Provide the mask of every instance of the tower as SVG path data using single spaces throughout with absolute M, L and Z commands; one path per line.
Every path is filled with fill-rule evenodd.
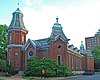
M 84 51 L 84 48 L 83 41 L 81 41 L 80 49 L 80 53 L 82 54 L 86 53 Z
M 23 15 L 19 8 L 17 8 L 17 10 L 13 13 L 11 14 L 13 15 L 12 20 L 10 25 L 7 29 L 8 35 L 8 47 L 7 45 L 8 51 L 7 56 L 9 63 L 13 69 L 19 70 L 22 69 L 23 61 L 23 56 L 22 47 L 26 42 L 26 34 L 28 33 L 28 29 L 27 31 L 26 29 L 23 22 Z
M 55 60 L 56 60 L 57 63 L 60 64 L 63 62 L 67 62 L 67 58 L 68 60 L 67 55 L 67 46 L 69 40 L 71 40 L 67 38 L 64 33 L 62 29 L 61 23 L 60 25 L 58 21 L 59 18 L 57 16 L 56 21 L 57 22 L 53 24 L 55 25 L 53 25 L 51 34 L 49 38 L 50 40 L 50 57 Z

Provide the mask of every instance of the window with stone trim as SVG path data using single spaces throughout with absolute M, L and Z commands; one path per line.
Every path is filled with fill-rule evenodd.
M 11 64 L 11 60 L 9 58 L 9 66 Z
M 76 56 L 76 68 L 78 68 L 78 58 Z
M 43 57 L 43 59 L 46 59 L 46 57 Z
M 18 52 L 16 52 L 15 55 L 18 56 Z
M 58 50 L 60 50 L 62 46 L 60 45 L 58 45 L 57 49 L 58 47 Z
M 71 63 L 73 69 L 74 67 L 74 56 L 72 56 L 72 61 L 71 59 L 72 63 L 71 61 L 72 65 Z
M 24 43 L 24 36 L 22 36 L 22 46 Z
M 30 58 L 32 58 L 34 54 L 34 52 L 33 51 L 29 51 L 28 56 Z
M 10 33 L 10 37 L 9 44 L 12 44 L 12 35 Z
M 57 56 L 58 64 L 61 64 L 62 62 L 62 56 L 58 54 Z

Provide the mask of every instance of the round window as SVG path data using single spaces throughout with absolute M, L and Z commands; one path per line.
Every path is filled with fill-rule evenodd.
M 33 57 L 33 52 L 31 50 L 29 53 L 30 58 L 32 55 Z
M 58 49 L 61 49 L 61 45 L 60 46 L 59 44 Z

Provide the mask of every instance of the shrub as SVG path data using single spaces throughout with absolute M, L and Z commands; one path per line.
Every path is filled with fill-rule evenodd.
M 8 74 L 14 75 L 18 73 L 20 71 L 12 69 L 9 69 L 7 70 Z
M 10 74 L 5 74 L 4 76 L 8 77 L 12 75 Z
M 55 77 L 59 76 L 60 77 L 69 76 L 73 75 L 72 70 L 69 70 L 67 64 L 63 63 L 59 65 L 56 64 L 56 61 L 55 61 L 51 59 L 42 59 L 42 60 L 35 57 L 32 58 L 27 61 L 27 70 L 25 72 L 26 76 L 41 76 L 41 72 L 42 70 L 46 70 L 46 72 L 45 76 L 50 77 Z

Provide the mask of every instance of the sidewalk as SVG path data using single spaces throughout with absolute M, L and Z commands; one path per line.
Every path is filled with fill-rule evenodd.
M 57 77 L 47 78 L 43 78 L 41 79 L 41 77 L 34 77 L 34 79 L 33 80 L 64 80 L 66 78 L 78 77 L 82 76 L 81 74 L 80 76 L 76 76 L 64 77 Z M 23 76 L 12 76 L 10 77 L 0 77 L 0 80 L 30 80 L 30 78 L 25 78 L 25 79 L 21 77 Z

